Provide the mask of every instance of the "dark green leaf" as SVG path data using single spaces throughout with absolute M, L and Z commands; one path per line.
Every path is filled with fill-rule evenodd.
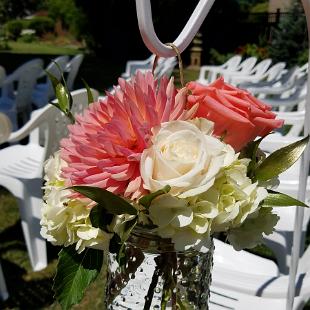
M 152 200 L 161 195 L 168 193 L 171 189 L 172 188 L 168 185 L 165 186 L 165 187 L 153 193 L 146 195 L 139 199 L 139 204 L 140 204 L 146 208 L 150 208 L 149 207 L 151 204 Z
M 109 225 L 112 221 L 114 216 L 113 215 L 113 214 L 106 212 L 106 210 L 100 205 L 96 205 L 96 206 L 92 208 L 90 212 L 90 216 L 89 216 L 93 227 L 99 228 L 103 230 L 106 230 L 108 224 Z
M 253 177 L 254 172 L 256 167 L 258 163 L 261 159 L 258 155 L 258 149 L 259 145 L 261 142 L 266 136 L 265 136 L 263 137 L 262 137 L 257 140 L 249 142 L 246 146 L 241 152 L 239 157 L 242 158 L 250 158 L 251 160 L 248 166 L 248 175 L 250 178 Z
M 94 101 L 93 95 L 91 90 L 89 86 L 85 80 L 83 78 L 82 81 L 87 91 L 88 103 L 89 104 L 93 103 Z
M 103 263 L 103 251 L 88 248 L 80 254 L 77 253 L 75 249 L 75 244 L 62 249 L 59 254 L 59 258 L 56 275 L 54 281 L 53 289 L 55 292 L 55 297 L 59 302 L 63 309 L 70 309 L 73 305 L 77 304 L 82 300 L 85 290 L 89 285 L 90 283 L 94 281 L 99 273 Z
M 276 151 L 269 156 L 259 165 L 255 171 L 255 176 L 257 180 L 262 181 L 267 181 L 277 176 L 281 173 L 285 171 L 293 165 L 299 158 L 302 154 L 305 149 L 309 139 L 309 135 L 303 139 L 280 149 Z
M 125 200 L 118 196 L 106 190 L 97 187 L 85 186 L 74 186 L 69 188 L 91 199 L 99 204 L 106 209 L 107 212 L 110 213 L 119 215 L 124 214 L 136 215 L 137 211 L 132 205 Z
M 122 235 L 120 236 L 123 243 L 124 242 L 128 239 L 128 238 L 130 234 L 136 225 L 137 223 L 137 219 L 135 216 L 135 218 L 129 221 L 126 221 L 124 224 L 125 227 L 124 227 Z
M 279 206 L 277 207 L 284 206 L 295 206 L 310 207 L 303 202 L 302 202 L 288 195 L 281 193 L 269 190 L 268 191 L 268 196 L 264 199 L 263 203 L 263 207 L 272 207 Z
M 115 253 L 113 254 L 119 253 L 120 249 L 122 245 L 122 242 L 120 238 L 117 234 L 114 234 L 112 238 L 110 239 L 109 248 L 109 252 L 111 253 Z

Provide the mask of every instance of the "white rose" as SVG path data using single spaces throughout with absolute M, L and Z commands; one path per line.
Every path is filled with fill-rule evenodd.
M 199 118 L 191 121 L 173 121 L 161 124 L 161 127 L 154 129 L 153 143 L 151 147 L 143 151 L 141 159 L 140 168 L 141 175 L 144 182 L 144 187 L 151 192 L 155 192 L 167 185 L 171 186 L 170 194 L 182 198 L 194 196 L 204 192 L 210 188 L 214 183 L 215 177 L 222 167 L 230 165 L 236 159 L 236 155 L 232 147 L 211 136 L 213 129 L 213 123 L 203 118 Z

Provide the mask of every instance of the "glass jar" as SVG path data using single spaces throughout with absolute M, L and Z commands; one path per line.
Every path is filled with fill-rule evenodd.
M 115 254 L 109 254 L 108 261 L 108 272 L 106 294 L 106 301 L 107 309 L 129 309 L 133 310 L 160 309 L 200 309 L 208 310 L 209 290 L 211 282 L 211 273 L 214 247 L 212 238 L 210 240 L 208 253 L 203 253 L 192 250 L 181 252 L 175 252 L 173 244 L 170 239 L 163 239 L 147 230 L 143 228 L 139 227 L 134 229 L 125 245 L 125 251 L 126 255 L 123 267 L 119 266 Z

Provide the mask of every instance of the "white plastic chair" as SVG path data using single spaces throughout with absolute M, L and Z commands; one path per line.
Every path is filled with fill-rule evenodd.
M 74 83 L 80 67 L 84 58 L 84 56 L 83 54 L 79 54 L 75 56 L 66 64 L 65 71 L 67 74 L 66 81 L 69 91 L 72 91 L 74 88 Z
M 264 102 L 270 105 L 275 109 L 279 109 L 281 111 L 290 111 L 296 106 L 298 106 L 298 110 L 304 110 L 304 105 L 306 97 L 307 83 L 307 76 L 305 75 L 296 79 L 293 87 L 278 95 L 272 95 L 269 97 L 264 98 Z
M 131 78 L 130 77 L 134 74 L 135 74 L 137 70 L 143 71 L 146 70 L 151 70 L 154 62 L 155 57 L 156 56 L 152 54 L 150 57 L 144 60 L 133 60 L 127 61 L 125 71 L 121 76 L 125 79 Z M 159 65 L 161 61 L 159 58 L 158 63 L 159 61 L 158 65 Z
M 260 98 L 265 98 L 266 95 L 277 95 L 282 94 L 288 90 L 293 88 L 296 80 L 299 77 L 305 76 L 305 74 L 300 67 L 295 66 L 285 72 L 276 79 L 269 81 L 252 82 L 244 83 L 240 84 L 239 87 L 246 89 L 253 94 Z
M 34 111 L 31 120 L 20 129 L 10 135 L 8 142 L 15 142 L 29 135 L 29 143 L 26 145 L 14 145 L 0 150 L 0 185 L 8 189 L 17 199 L 19 205 L 22 227 L 31 264 L 34 270 L 39 270 L 47 266 L 46 247 L 45 241 L 40 235 L 40 223 L 42 199 L 42 180 L 43 164 L 47 157 L 49 156 L 59 148 L 59 142 L 67 133 L 67 129 L 68 119 L 58 109 L 51 105 L 48 105 L 43 108 Z M 87 94 L 85 89 L 72 92 L 73 102 L 73 113 L 81 112 L 87 105 Z M 98 98 L 98 92 L 93 90 L 94 99 Z M 43 140 L 43 146 L 39 143 Z
M 1 262 L 0 264 L 0 300 L 1 298 L 4 302 L 4 300 L 8 299 L 9 296 L 5 281 L 5 280 L 2 269 Z
M 264 268 L 265 258 L 257 257 L 252 261 L 248 261 L 245 269 L 243 254 L 246 252 L 240 251 L 236 257 L 229 257 L 230 264 L 234 265 L 234 269 L 230 268 L 226 268 L 221 265 L 215 260 L 212 276 L 211 294 L 210 301 L 210 310 L 225 309 L 248 309 L 259 310 L 268 307 L 265 309 L 277 309 L 281 310 L 285 309 L 289 276 L 287 275 L 276 275 L 272 272 L 261 274 L 260 270 Z M 310 249 L 309 247 L 300 260 L 296 281 L 296 294 L 294 300 L 294 310 L 301 310 L 310 297 Z
M 227 82 L 228 82 L 234 85 L 237 85 L 244 82 L 257 82 L 264 78 L 264 74 L 266 73 L 272 62 L 272 60 L 268 58 L 268 59 L 263 60 L 257 64 L 256 65 L 251 71 L 245 74 L 241 72 L 236 72 L 229 74 L 226 73 L 225 75 Z
M 45 70 L 42 70 L 40 74 L 40 79 L 44 79 L 44 82 L 37 84 L 33 92 L 32 96 L 32 100 L 36 107 L 40 108 L 47 104 L 50 100 L 55 98 L 55 96 L 52 84 L 49 78 L 46 73 L 46 70 L 60 80 L 61 74 L 65 69 L 65 68 L 69 60 L 69 56 L 59 56 L 49 63 Z M 57 67 L 56 62 L 58 65 Z
M 161 61 L 157 66 L 154 71 L 154 75 L 156 78 L 160 78 L 164 76 L 170 77 L 173 71 L 173 70 L 177 63 L 177 61 L 176 57 L 171 57 L 169 58 L 160 58 Z
M 235 55 L 223 64 L 218 66 L 211 65 L 201 66 L 200 69 L 199 77 L 197 81 L 200 83 L 204 84 L 208 84 L 216 80 L 216 79 L 219 75 L 223 73 L 223 71 L 233 72 L 237 71 L 242 59 L 242 56 L 238 55 Z
M 13 73 L 6 77 L 2 84 L 2 91 L 0 101 L 0 112 L 4 113 L 9 117 L 11 121 L 13 126 L 13 130 L 18 130 L 18 116 L 20 115 L 24 124 L 29 118 L 32 108 L 32 93 L 40 73 L 43 67 L 43 61 L 40 59 L 34 59 L 24 64 L 15 70 Z M 15 88 L 15 83 L 18 85 Z

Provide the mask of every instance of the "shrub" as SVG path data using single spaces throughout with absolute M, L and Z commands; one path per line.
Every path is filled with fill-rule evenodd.
M 219 53 L 216 49 L 211 48 L 209 52 L 209 59 L 208 64 L 213 65 L 220 65 L 224 63 L 230 58 L 235 55 L 232 53 L 223 54 Z
M 304 51 L 308 49 L 307 30 L 307 26 L 306 19 L 302 5 L 300 1 L 294 0 L 291 5 L 289 13 L 282 18 L 281 18 L 278 29 L 274 30 L 273 39 L 269 49 L 270 55 L 275 62 L 283 61 L 287 62 L 288 66 L 292 66 L 300 63 L 299 58 L 303 57 Z
M 41 16 L 43 17 L 38 16 L 31 19 L 29 21 L 28 27 L 31 29 L 35 30 L 37 36 L 41 36 L 49 32 L 53 32 L 55 24 L 52 18 Z
M 236 53 L 240 54 L 246 57 L 250 57 L 252 56 L 256 57 L 261 60 L 269 57 L 269 53 L 267 48 L 265 47 L 260 47 L 255 44 L 251 44 L 249 43 L 247 44 L 246 44 L 237 48 Z
M 33 41 L 37 41 L 37 37 L 33 34 L 23 34 L 25 35 L 21 35 L 18 39 L 19 42 L 30 43 L 35 42 Z
M 22 20 L 13 20 L 6 23 L 5 28 L 7 35 L 9 39 L 15 40 L 19 37 L 24 26 Z

